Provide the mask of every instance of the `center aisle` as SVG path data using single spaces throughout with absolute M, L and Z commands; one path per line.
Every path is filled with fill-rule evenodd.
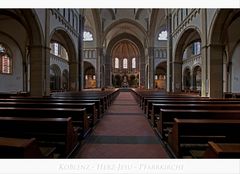
M 116 99 L 108 110 L 104 116 L 94 129 L 92 134 L 87 139 L 77 155 L 76 158 L 170 158 L 161 143 L 159 139 L 155 134 L 144 115 L 144 114 L 140 108 L 137 104 L 130 92 L 120 92 Z

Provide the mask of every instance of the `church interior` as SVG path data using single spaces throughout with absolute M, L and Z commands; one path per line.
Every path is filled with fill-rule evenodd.
M 0 9 L 0 158 L 76 158 L 81 159 L 92 158 L 140 158 L 164 159 L 181 158 L 187 159 L 198 158 L 240 158 L 240 138 L 236 132 L 240 132 L 240 68 L 240 31 L 240 9 L 197 9 L 191 8 L 157 9 L 142 9 L 120 8 L 110 9 L 39 8 L 33 9 Z

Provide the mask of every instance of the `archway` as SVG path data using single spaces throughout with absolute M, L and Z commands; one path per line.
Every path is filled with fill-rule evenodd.
M 54 64 L 52 66 L 51 64 L 50 71 L 50 88 L 51 92 L 53 92 L 60 91 L 61 89 L 61 71 L 58 65 Z
M 113 48 L 111 56 L 112 56 L 112 73 L 114 78 L 117 77 L 117 79 L 112 79 L 113 81 L 118 83 L 120 82 L 118 78 L 120 76 L 122 80 L 121 81 L 120 87 L 137 87 L 139 82 L 137 78 L 136 78 L 139 74 L 139 57 L 140 55 L 139 50 L 135 44 L 129 40 L 123 39 L 125 40 L 121 40 L 115 44 L 114 48 Z
M 62 75 L 62 89 L 64 90 L 68 90 L 69 88 L 69 74 L 68 70 L 64 69 Z
M 84 83 L 85 81 L 84 86 L 84 88 L 96 88 L 96 77 L 95 70 L 94 66 L 90 63 L 86 61 L 84 61 L 84 79 L 85 77 Z
M 185 30 L 179 38 L 178 42 L 177 43 L 175 51 L 175 55 L 173 65 L 173 80 L 174 84 L 173 88 L 173 92 L 181 92 L 182 90 L 186 90 L 186 88 L 190 88 L 187 90 L 192 90 L 192 80 L 193 82 L 192 77 L 191 71 L 190 70 L 186 72 L 186 73 L 190 72 L 190 77 L 189 82 L 184 79 L 184 78 L 186 67 L 190 67 L 191 70 L 195 65 L 196 63 L 201 65 L 201 36 L 199 30 L 196 29 L 196 27 L 192 28 L 190 27 Z M 187 83 L 189 84 L 184 84 Z
M 56 28 L 52 33 L 50 36 L 50 45 L 52 48 L 52 44 L 54 46 L 58 45 L 57 51 L 58 49 L 58 53 L 57 55 L 53 52 L 51 51 L 56 51 L 51 48 L 50 60 L 56 60 L 57 57 L 58 61 L 54 61 L 53 63 L 55 63 L 59 64 L 60 67 L 61 65 L 61 70 L 66 69 L 68 70 L 69 78 L 69 90 L 73 91 L 77 91 L 79 87 L 79 78 L 78 80 L 79 75 L 78 60 L 77 61 L 76 51 L 75 44 L 74 46 L 73 40 L 68 33 L 68 32 L 61 28 Z
M 191 85 L 192 85 L 191 82 L 191 72 L 189 68 L 186 68 L 183 72 L 183 85 L 182 89 L 185 91 L 190 91 Z
M 166 80 L 167 66 L 166 62 L 162 62 L 158 64 L 155 71 L 155 88 L 163 90 L 166 90 Z
M 110 81 L 110 77 L 112 77 L 112 74 L 117 75 L 114 71 L 118 72 L 121 77 L 125 74 L 129 77 L 132 75 L 135 75 L 135 82 L 133 86 L 130 87 L 135 87 L 139 86 L 141 82 L 144 83 L 145 75 L 144 77 L 145 72 L 145 68 L 144 51 L 142 43 L 134 36 L 130 34 L 126 33 L 123 33 L 115 37 L 109 42 L 106 53 L 106 60 L 105 74 L 111 75 L 108 77 L 105 76 L 105 85 L 109 86 L 107 85 L 113 86 L 112 81 L 114 80 Z M 114 63 L 115 58 L 119 58 L 119 66 L 122 67 L 122 71 L 120 74 L 120 70 L 114 69 L 116 70 L 113 69 L 114 65 L 115 61 Z M 128 58 L 127 68 L 123 68 L 123 60 L 124 58 Z M 136 68 L 132 68 L 132 59 L 136 57 Z M 127 51 L 129 47 L 132 51 Z M 122 61 L 120 61 L 120 57 L 122 57 Z M 121 56 L 119 57 L 116 56 Z
M 201 67 L 199 66 L 195 66 L 193 70 L 193 91 L 197 92 L 201 91 L 201 80 L 202 82 L 201 73 Z
M 231 10 L 233 9 L 225 9 L 223 10 L 217 10 L 215 16 L 214 16 L 212 25 L 209 32 L 210 34 L 208 46 L 209 44 L 210 46 L 208 49 L 208 56 L 209 54 L 208 61 L 209 66 L 208 73 L 208 79 L 209 83 L 208 88 L 209 96 L 218 98 L 223 96 L 223 92 L 227 92 L 232 92 L 233 88 L 233 83 L 234 77 L 232 76 L 234 72 L 233 73 L 232 67 L 236 51 L 235 49 L 240 39 L 238 32 L 240 17 L 240 9 Z M 223 84 L 227 82 L 229 84 Z M 228 75 L 231 74 L 231 77 Z M 224 90 L 224 85 L 225 87 L 225 91 Z
M 6 76 L 2 79 L 4 79 L 5 91 L 17 92 L 22 91 L 29 92 L 33 95 L 38 96 L 47 95 L 46 87 L 44 85 L 46 75 L 48 75 L 45 71 L 45 65 L 43 64 L 44 54 L 47 49 L 43 43 L 43 34 L 41 28 L 40 22 L 36 13 L 35 14 L 35 10 L 27 9 L 20 10 L 16 9 L 0 9 L 1 26 L 0 31 L 1 42 L 7 45 L 18 59 L 13 59 L 13 70 L 11 76 Z M 13 29 L 17 28 L 17 32 Z

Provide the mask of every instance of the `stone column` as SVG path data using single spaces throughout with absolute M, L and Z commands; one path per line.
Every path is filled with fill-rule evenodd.
M 171 92 L 177 93 L 181 92 L 182 80 L 182 63 L 180 62 L 173 62 L 173 76 L 172 83 L 173 91 Z
M 44 65 L 45 71 L 44 69 L 45 73 L 44 71 L 45 87 L 44 96 L 49 96 L 50 94 L 50 51 L 51 49 L 49 48 L 50 44 L 50 10 L 48 9 L 46 9 L 45 14 L 46 15 L 45 18 L 46 22 L 45 20 L 45 54 L 44 61 L 45 67 Z
M 193 70 L 190 69 L 190 90 L 194 90 L 194 75 Z
M 96 48 L 96 69 L 95 74 L 96 78 L 97 88 L 100 88 L 101 86 L 101 55 L 102 55 L 101 53 L 102 49 L 100 48 Z
M 209 92 L 209 96 L 212 98 L 222 98 L 223 96 L 223 45 L 219 44 L 214 44 L 216 45 L 210 45 L 208 51 L 208 63 L 209 65 L 208 70 Z
M 105 64 L 104 62 L 105 66 L 105 70 L 104 74 L 103 79 L 105 82 L 105 84 L 103 85 L 107 86 L 111 86 L 111 60 L 110 55 L 106 55 L 105 58 L 105 62 L 104 60 Z
M 79 89 L 79 78 L 81 78 L 82 77 L 79 72 L 79 67 L 78 69 L 79 63 L 77 62 L 70 62 L 69 65 L 69 79 L 70 91 L 78 91 Z M 83 69 L 83 67 L 81 63 L 80 62 L 80 67 L 81 65 Z
M 167 43 L 167 49 L 168 47 L 167 52 L 167 92 L 172 92 L 174 86 L 172 86 L 172 80 L 173 76 L 172 71 L 172 26 L 171 28 L 172 20 L 171 13 L 167 15 L 167 32 L 168 36 Z M 167 11 L 169 11 L 168 9 Z
M 72 62 L 72 66 L 71 64 L 70 66 L 75 69 L 75 73 L 77 73 L 76 78 L 73 71 L 72 75 L 72 79 L 71 77 L 70 79 L 70 90 L 77 91 L 81 91 L 84 87 L 84 79 L 85 81 L 84 72 L 83 55 L 83 38 L 84 24 L 85 20 L 83 15 L 79 14 L 79 30 L 78 47 L 78 62 Z M 71 74 L 70 73 L 70 78 L 71 76 Z
M 201 26 L 202 30 L 201 47 L 201 96 L 204 97 L 208 96 L 208 84 L 209 86 L 208 79 L 208 60 L 208 56 L 207 51 L 208 53 L 207 38 L 207 9 L 201 9 Z
M 154 84 L 154 47 L 149 47 L 148 51 L 149 59 L 149 77 L 148 75 L 149 80 L 148 78 L 149 84 L 149 88 L 152 89 L 153 89 L 155 85 Z
M 46 71 L 47 68 L 46 67 L 47 63 L 45 57 L 45 52 L 49 51 L 49 49 L 43 46 L 37 46 L 34 45 L 30 46 L 30 95 L 33 96 L 42 96 L 49 95 L 49 89 L 47 90 L 47 81 L 45 77 L 49 76 L 49 71 Z M 49 63 L 48 61 L 48 65 L 49 67 Z

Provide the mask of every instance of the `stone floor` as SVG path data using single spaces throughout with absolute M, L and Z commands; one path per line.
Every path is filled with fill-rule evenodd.
M 140 108 L 137 104 L 130 92 L 121 92 L 116 99 L 100 121 L 96 126 L 93 131 L 90 137 L 88 137 L 76 156 L 76 158 L 169 158 L 169 157 L 162 144 L 159 138 L 155 134 L 144 114 Z

